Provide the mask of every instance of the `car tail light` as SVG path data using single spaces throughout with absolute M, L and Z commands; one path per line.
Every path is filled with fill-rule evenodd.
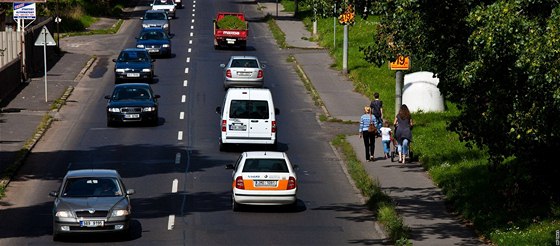
M 236 179 L 235 183 L 235 187 L 238 189 L 244 189 L 244 182 L 242 176 L 238 176 Z
M 276 131 L 276 121 L 272 121 L 271 124 L 272 124 L 271 131 L 271 132 L 275 133 Z
M 290 176 L 288 181 L 287 190 L 295 189 L 297 187 L 296 180 L 294 177 Z
M 230 69 L 226 70 L 226 76 L 227 78 L 231 78 L 232 77 L 232 73 Z
M 257 78 L 262 78 L 263 76 L 263 72 L 264 71 L 260 70 L 258 72 Z
M 222 120 L 221 129 L 222 132 L 226 132 L 227 124 L 227 120 Z

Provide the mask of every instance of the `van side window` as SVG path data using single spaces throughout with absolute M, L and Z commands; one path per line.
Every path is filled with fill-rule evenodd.
M 252 119 L 269 119 L 269 110 L 267 101 L 245 100 L 232 100 L 230 105 L 229 118 Z

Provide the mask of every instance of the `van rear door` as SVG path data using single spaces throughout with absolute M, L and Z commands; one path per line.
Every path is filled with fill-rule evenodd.
M 271 131 L 272 125 L 270 117 L 271 114 L 268 100 L 251 100 L 248 106 L 250 112 L 249 127 L 249 137 L 253 139 L 266 140 L 271 140 Z
M 227 139 L 247 139 L 249 136 L 249 119 L 248 100 L 234 100 L 236 99 L 230 101 L 230 105 L 228 114 L 227 127 Z

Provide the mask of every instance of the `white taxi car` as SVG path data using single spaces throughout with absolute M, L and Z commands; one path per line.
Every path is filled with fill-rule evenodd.
M 230 164 L 225 167 L 228 169 L 233 169 L 232 180 L 232 187 L 233 191 L 232 198 L 232 207 L 234 211 L 239 210 L 240 205 L 288 205 L 295 206 L 297 201 L 297 178 L 295 172 L 295 166 L 292 166 L 286 153 L 273 151 L 249 151 L 241 154 L 235 164 Z

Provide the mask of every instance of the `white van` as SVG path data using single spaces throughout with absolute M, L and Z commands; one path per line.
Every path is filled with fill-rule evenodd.
M 221 135 L 219 140 L 220 148 L 222 152 L 228 144 L 263 144 L 270 145 L 274 150 L 276 147 L 276 138 L 277 128 L 276 115 L 279 114 L 279 110 L 275 108 L 270 90 L 265 88 L 230 88 L 227 92 L 222 105 L 216 108 L 216 112 L 221 116 L 220 126 L 221 130 Z

